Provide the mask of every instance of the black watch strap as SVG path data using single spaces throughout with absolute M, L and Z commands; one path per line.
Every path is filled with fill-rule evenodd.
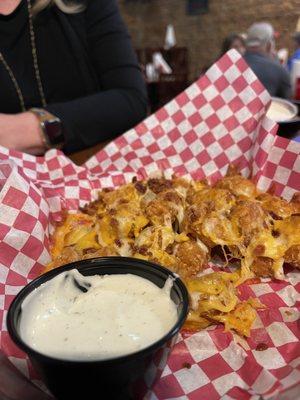
M 62 125 L 61 120 L 46 110 L 38 108 L 31 108 L 29 111 L 35 114 L 38 118 L 40 123 L 41 131 L 45 144 L 47 148 L 61 148 L 64 143 L 64 139 Z

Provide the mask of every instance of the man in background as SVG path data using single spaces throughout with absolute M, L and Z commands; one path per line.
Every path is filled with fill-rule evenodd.
M 254 24 L 249 28 L 246 41 L 246 52 L 244 56 L 246 61 L 261 82 L 268 91 L 272 97 L 291 98 L 291 83 L 289 74 L 285 68 L 279 64 L 279 62 L 273 58 L 274 40 L 274 31 L 272 25 L 264 22 Z
M 292 66 L 294 61 L 296 60 L 300 60 L 300 32 L 296 32 L 293 37 L 295 41 L 296 46 L 296 50 L 295 51 L 291 57 L 288 61 L 288 67 L 290 71 L 292 70 Z

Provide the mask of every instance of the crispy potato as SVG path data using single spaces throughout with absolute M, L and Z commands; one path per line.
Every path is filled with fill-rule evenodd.
M 294 245 L 289 248 L 285 253 L 284 258 L 285 262 L 293 266 L 300 269 L 300 244 L 298 245 Z
M 181 276 L 185 276 L 190 277 L 194 276 L 203 270 L 209 258 L 209 251 L 206 246 L 195 241 L 191 240 L 177 244 L 174 250 L 174 254 L 176 258 L 176 270 Z
M 233 329 L 242 335 L 248 336 L 250 328 L 255 318 L 255 306 L 251 301 L 240 303 L 237 295 L 236 286 L 253 277 L 268 277 L 283 278 L 283 262 L 289 263 L 293 267 L 300 268 L 300 194 L 296 194 L 290 202 L 268 193 L 260 193 L 253 182 L 239 174 L 236 167 L 230 166 L 226 176 L 211 186 L 207 180 L 194 181 L 176 177 L 169 179 L 162 177 L 139 181 L 133 179 L 132 183 L 124 185 L 116 189 L 105 189 L 100 192 L 97 200 L 86 205 L 75 214 L 66 214 L 52 236 L 50 249 L 53 260 L 46 269 L 52 269 L 69 262 L 96 257 L 114 255 L 129 256 L 152 261 L 165 266 L 178 273 L 187 284 L 191 297 L 192 308 L 189 314 L 187 325 L 189 329 L 201 329 L 213 323 L 223 323 L 226 329 Z M 227 265 L 232 258 L 241 265 L 234 273 L 215 272 L 200 277 L 211 258 L 217 251 L 223 255 Z
M 251 269 L 257 277 L 273 277 L 274 273 L 273 268 L 273 264 L 274 262 L 272 258 L 261 256 L 257 256 L 253 262 L 250 267 Z
M 254 183 L 248 179 L 245 178 L 240 175 L 235 175 L 231 176 L 227 176 L 216 183 L 215 188 L 225 189 L 229 190 L 231 193 L 240 199 L 252 199 L 256 197 L 258 193 L 258 191 Z
M 243 243 L 247 246 L 250 242 L 253 235 L 257 234 L 260 230 L 268 228 L 267 217 L 265 212 L 259 202 L 251 200 L 242 200 L 237 203 L 232 209 L 230 215 L 230 219 L 233 223 L 238 229 L 243 238 Z

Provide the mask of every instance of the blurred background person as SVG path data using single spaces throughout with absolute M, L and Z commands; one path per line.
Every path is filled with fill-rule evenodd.
M 230 33 L 224 40 L 222 44 L 221 53 L 221 55 L 224 55 L 227 51 L 231 49 L 235 49 L 242 55 L 244 55 L 246 49 L 245 45 L 245 41 L 241 34 L 235 33 Z
M 115 0 L 92 0 L 72 2 L 65 0 L 0 0 L 0 145 L 32 154 L 42 154 L 50 147 L 62 147 L 65 152 L 70 153 L 113 138 L 137 124 L 146 114 L 147 97 L 144 81 L 126 28 L 122 20 Z
M 291 57 L 289 58 L 288 63 L 288 67 L 290 71 L 292 70 L 293 62 L 296 60 L 300 60 L 300 32 L 296 32 L 293 36 L 295 43 L 295 51 Z
M 244 55 L 246 49 L 245 46 L 245 41 L 242 35 L 241 35 L 237 33 L 231 33 L 227 36 L 226 36 L 222 43 L 221 47 L 221 51 L 215 59 L 209 64 L 202 67 L 200 71 L 200 76 L 204 74 L 214 63 L 218 61 L 220 57 L 222 57 L 225 53 L 231 49 L 235 49 L 242 55 Z
M 276 59 L 275 61 L 273 56 L 274 48 L 274 31 L 272 25 L 264 22 L 254 23 L 249 29 L 247 33 L 246 46 L 246 52 L 244 56 L 246 61 L 261 82 L 271 95 L 276 97 L 289 98 L 291 97 L 291 86 L 289 73 L 287 71 Z

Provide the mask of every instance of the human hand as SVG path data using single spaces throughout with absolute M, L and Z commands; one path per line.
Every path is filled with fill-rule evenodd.
M 32 112 L 24 112 L 17 114 L 0 114 L 0 145 L 9 149 L 13 149 L 35 155 L 41 155 L 46 151 L 40 130 L 40 125 L 37 117 Z

